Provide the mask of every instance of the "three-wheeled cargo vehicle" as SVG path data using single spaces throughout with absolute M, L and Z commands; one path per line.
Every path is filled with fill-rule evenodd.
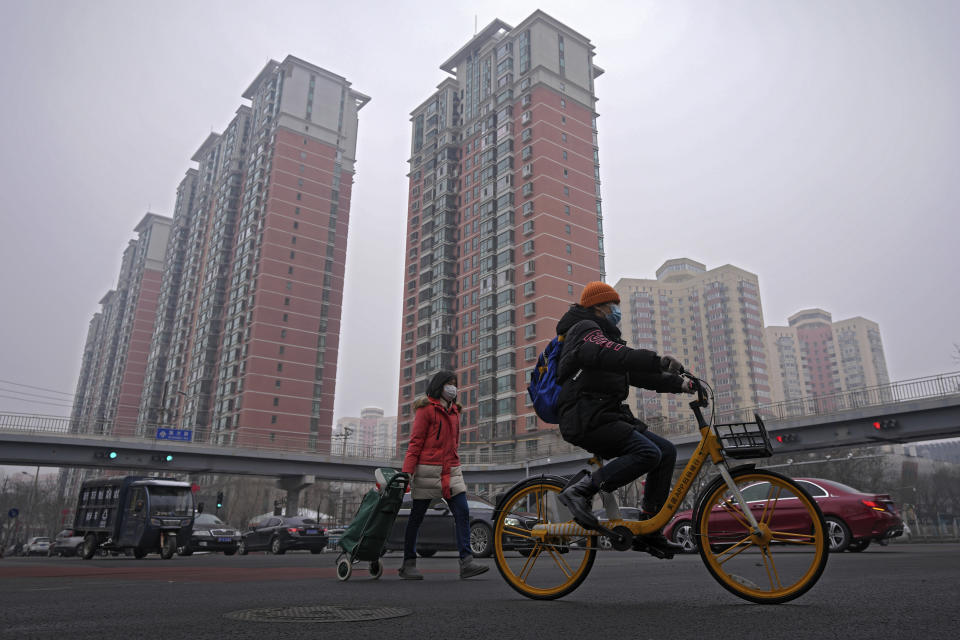
M 189 541 L 194 517 L 194 502 L 190 483 L 175 480 L 135 476 L 89 479 L 82 484 L 75 514 L 74 528 L 76 535 L 84 537 L 79 553 L 83 559 L 91 559 L 99 549 L 110 551 L 130 551 L 137 559 L 151 552 L 159 552 L 162 558 L 170 559 L 177 550 L 178 540 Z

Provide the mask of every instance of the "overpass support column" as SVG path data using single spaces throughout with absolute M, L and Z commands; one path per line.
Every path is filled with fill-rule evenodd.
M 315 475 L 303 475 L 301 476 L 290 476 L 282 477 L 278 482 L 278 487 L 287 491 L 286 514 L 288 516 L 298 515 L 299 510 L 300 494 L 301 490 L 315 483 Z

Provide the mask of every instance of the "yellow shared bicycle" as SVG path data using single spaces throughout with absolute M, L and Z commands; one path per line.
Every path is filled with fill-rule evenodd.
M 822 575 L 829 555 L 822 510 L 804 488 L 786 476 L 748 464 L 731 468 L 727 459 L 751 459 L 771 456 L 772 450 L 762 419 L 755 413 L 756 422 L 714 425 L 705 420 L 701 409 L 709 406 L 707 383 L 687 374 L 697 385 L 697 399 L 690 403 L 702 438 L 659 513 L 647 520 L 600 519 L 599 526 L 590 530 L 577 524 L 556 496 L 572 481 L 562 477 L 544 475 L 527 479 L 513 486 L 500 500 L 494 519 L 494 553 L 498 571 L 513 589 L 532 599 L 556 599 L 571 593 L 586 579 L 595 561 L 600 534 L 608 536 L 614 549 L 646 551 L 659 557 L 672 557 L 643 543 L 643 536 L 661 530 L 673 517 L 705 464 L 710 461 L 720 473 L 698 496 L 693 516 L 693 535 L 701 557 L 711 575 L 728 591 L 754 603 L 775 604 L 795 599 L 809 590 Z

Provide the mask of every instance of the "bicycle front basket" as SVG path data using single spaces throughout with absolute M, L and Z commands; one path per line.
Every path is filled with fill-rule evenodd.
M 772 453 L 772 447 L 765 428 L 762 418 L 755 413 L 755 422 L 749 422 L 722 424 L 713 425 L 715 432 L 720 441 L 725 456 L 736 459 L 741 459 L 771 457 Z

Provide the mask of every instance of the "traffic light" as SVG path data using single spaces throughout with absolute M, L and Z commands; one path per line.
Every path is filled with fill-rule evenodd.
M 875 421 L 871 424 L 875 430 L 886 430 L 898 428 L 898 421 L 895 419 L 885 419 L 881 420 Z
M 105 459 L 114 460 L 118 458 L 118 452 L 114 450 L 106 450 L 102 451 L 98 451 L 94 453 L 94 457 L 98 459 Z
M 151 460 L 155 462 L 169 462 L 173 461 L 174 456 L 171 454 L 155 454 L 151 456 Z
M 777 435 L 775 439 L 778 443 L 782 443 L 797 442 L 799 439 L 798 434 L 789 433 L 785 434 Z
M 221 490 L 217 494 L 217 500 L 216 504 L 218 510 L 219 509 L 223 507 L 224 494 Z

